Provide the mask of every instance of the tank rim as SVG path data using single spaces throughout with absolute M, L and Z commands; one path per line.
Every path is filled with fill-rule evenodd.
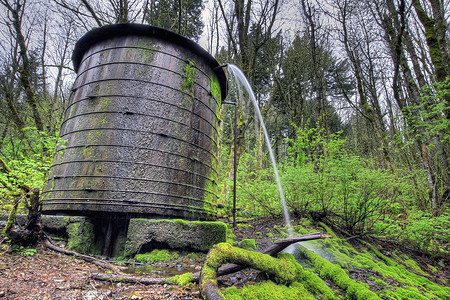
M 204 58 L 207 63 L 211 68 L 218 78 L 220 83 L 222 99 L 225 99 L 227 94 L 227 79 L 224 71 L 215 58 L 198 44 L 195 42 L 179 34 L 169 30 L 154 26 L 142 24 L 128 23 L 124 23 L 122 24 L 118 24 L 108 25 L 93 29 L 85 34 L 76 42 L 72 56 L 72 60 L 75 72 L 77 73 L 81 62 L 85 53 L 94 45 L 100 42 L 123 36 L 142 36 L 155 37 L 172 43 L 179 46 L 190 49 L 196 54 Z

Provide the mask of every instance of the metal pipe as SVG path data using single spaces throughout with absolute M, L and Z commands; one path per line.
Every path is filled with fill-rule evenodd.
M 237 168 L 237 111 L 238 107 L 237 102 L 224 102 L 222 103 L 227 104 L 234 105 L 235 109 L 234 120 L 234 150 L 233 155 L 234 163 L 233 161 L 234 166 L 233 175 L 233 207 L 232 211 L 233 223 L 233 227 L 237 227 L 236 220 L 236 188 Z
M 213 71 L 216 71 L 217 70 L 228 66 L 227 62 L 226 64 L 220 65 L 214 68 Z

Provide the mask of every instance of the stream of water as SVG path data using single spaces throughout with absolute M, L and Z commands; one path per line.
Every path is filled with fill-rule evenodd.
M 227 64 L 227 68 L 230 74 L 239 90 L 239 94 L 242 95 L 241 88 L 244 88 L 247 92 L 250 98 L 259 119 L 261 127 L 263 131 L 270 158 L 273 166 L 275 177 L 278 188 L 283 214 L 284 220 L 287 227 L 289 236 L 293 235 L 292 227 L 286 203 L 286 201 L 279 174 L 274 154 L 271 145 L 270 139 L 267 132 L 264 121 L 261 114 L 256 98 L 252 89 L 246 77 L 242 71 L 235 65 L 231 64 Z

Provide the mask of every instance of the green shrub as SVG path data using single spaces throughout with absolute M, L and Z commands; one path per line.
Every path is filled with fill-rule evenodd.
M 24 196 L 24 191 L 19 187 L 24 186 L 32 188 L 38 188 L 42 190 L 47 183 L 48 172 L 52 164 L 53 158 L 57 145 L 61 148 L 63 147 L 63 140 L 55 136 L 51 136 L 43 132 L 39 132 L 34 128 L 26 128 L 23 131 L 23 138 L 22 142 L 19 138 L 13 140 L 2 148 L 2 155 L 7 158 L 1 161 L 10 169 L 6 172 L 0 172 L 0 212 L 8 212 L 15 197 L 20 196 Z M 19 212 L 26 213 L 21 202 Z

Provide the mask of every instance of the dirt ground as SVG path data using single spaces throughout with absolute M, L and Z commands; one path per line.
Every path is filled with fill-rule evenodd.
M 42 244 L 36 248 L 37 252 L 32 255 L 26 255 L 17 251 L 0 254 L 0 298 L 11 299 L 144 299 L 201 299 L 197 286 L 192 284 L 185 287 L 162 285 L 145 286 L 140 284 L 110 283 L 91 279 L 90 275 L 94 273 L 111 273 L 109 271 L 87 262 L 47 249 Z
M 28 249 L 0 250 L 0 299 L 135 299 L 202 299 L 197 284 L 190 284 L 184 287 L 169 285 L 149 285 L 125 283 L 113 283 L 95 280 L 90 277 L 93 273 L 103 273 L 110 274 L 111 271 L 79 259 L 47 249 L 44 245 L 38 245 Z M 282 236 L 274 229 L 274 225 L 282 226 L 282 220 L 258 219 L 252 221 L 248 224 L 243 224 L 233 231 L 237 241 L 247 238 L 254 238 L 258 246 L 258 251 L 262 251 Z M 187 271 L 198 272 L 202 265 L 206 255 L 200 254 L 197 259 L 186 259 L 182 254 L 176 262 L 160 263 L 155 266 L 158 270 L 144 276 L 154 277 L 174 275 L 169 270 L 178 269 L 182 273 Z M 219 278 L 219 284 L 223 286 L 242 286 L 256 281 L 258 273 L 252 269 Z M 422 264 L 431 262 L 428 258 L 424 262 L 424 258 L 415 257 Z
M 90 277 L 93 273 L 103 273 L 110 274 L 111 271 L 79 259 L 48 249 L 42 244 L 28 249 L 7 249 L 0 250 L 0 299 L 81 299 L 85 300 L 92 299 L 202 299 L 197 284 L 190 284 L 183 287 L 171 285 L 151 285 L 124 283 L 113 283 L 95 280 Z M 145 275 L 152 277 L 168 276 L 174 268 L 196 272 L 200 270 L 206 254 L 199 254 L 199 258 L 195 260 L 185 260 L 181 254 L 177 262 L 165 263 L 160 263 L 156 266 L 158 271 Z M 254 232 L 265 232 L 273 227 L 272 223 L 277 224 L 278 220 L 272 220 L 270 224 L 266 221 L 256 222 L 250 226 L 241 226 L 236 230 L 237 240 L 245 238 L 255 238 L 259 247 L 263 249 L 279 236 L 275 235 L 271 238 L 256 236 Z M 248 270 L 223 277 L 219 281 L 223 286 L 242 285 L 256 280 L 257 272 Z

